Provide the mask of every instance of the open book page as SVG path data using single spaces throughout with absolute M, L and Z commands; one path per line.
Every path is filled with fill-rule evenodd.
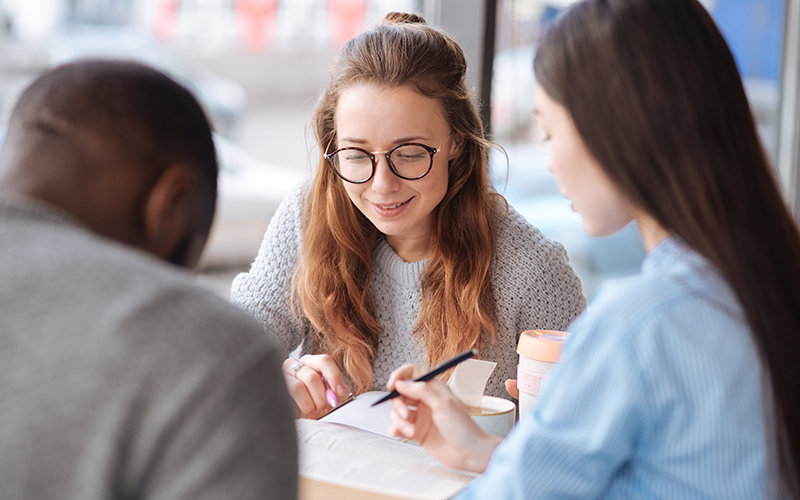
M 299 462 L 300 475 L 309 479 L 385 495 L 417 500 L 443 500 L 453 496 L 477 476 L 471 473 L 454 470 L 443 465 L 420 448 L 374 434 L 320 421 L 300 419 L 296 421 L 300 455 Z
M 371 391 L 360 395 L 330 412 L 319 420 L 324 422 L 341 424 L 389 437 L 388 430 L 392 424 L 390 414 L 392 404 L 388 401 L 374 407 L 370 405 L 387 394 L 385 391 Z

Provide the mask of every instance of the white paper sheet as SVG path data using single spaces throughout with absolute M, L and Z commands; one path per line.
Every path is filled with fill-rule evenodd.
M 359 429 L 389 437 L 388 430 L 392 424 L 390 415 L 391 403 L 387 401 L 375 407 L 369 405 L 388 394 L 386 391 L 371 391 L 360 395 L 351 401 L 337 408 L 327 415 L 318 420 L 325 422 L 346 425 Z
M 467 359 L 456 367 L 447 384 L 453 393 L 466 404 L 473 407 L 480 407 L 482 397 L 484 393 L 486 384 L 493 371 L 496 366 L 496 362 L 472 359 Z

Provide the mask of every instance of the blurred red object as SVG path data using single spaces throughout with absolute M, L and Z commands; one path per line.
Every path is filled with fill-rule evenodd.
M 156 14 L 155 33 L 157 38 L 164 41 L 170 40 L 174 37 L 175 33 L 176 22 L 179 0 L 160 0 L 157 5 Z
M 364 26 L 368 0 L 328 0 L 328 12 L 332 27 L 335 42 L 337 47 L 343 45 L 346 41 L 360 33 Z
M 245 49 L 252 51 L 258 51 L 268 49 L 271 42 L 275 24 L 278 4 L 278 0 L 236 0 L 236 11 L 242 33 L 242 39 Z

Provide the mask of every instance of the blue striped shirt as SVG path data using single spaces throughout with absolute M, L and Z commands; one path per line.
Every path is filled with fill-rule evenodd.
M 634 499 L 754 499 L 766 496 L 766 448 L 758 357 L 739 303 L 712 265 L 674 238 L 662 241 L 646 258 L 640 274 L 603 285 L 586 311 L 570 325 L 571 338 L 545 386 L 537 408 L 531 410 L 495 452 L 487 471 L 474 481 L 458 498 L 569 499 L 573 498 Z

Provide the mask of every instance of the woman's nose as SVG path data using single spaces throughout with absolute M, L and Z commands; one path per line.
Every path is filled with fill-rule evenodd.
M 392 171 L 385 155 L 380 154 L 376 156 L 375 174 L 372 180 L 372 190 L 380 194 L 387 194 L 395 191 L 399 188 L 400 180 Z

